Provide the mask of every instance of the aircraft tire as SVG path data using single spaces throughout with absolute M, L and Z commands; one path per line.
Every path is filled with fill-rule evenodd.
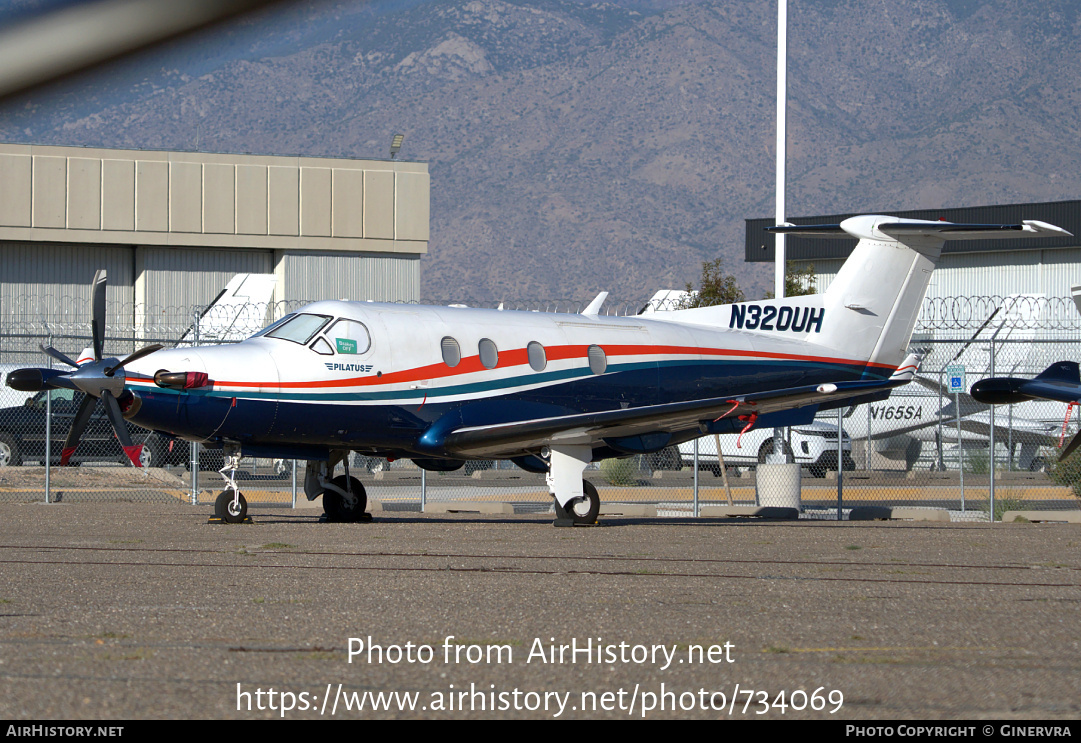
M 565 507 L 566 512 L 575 523 L 588 524 L 595 524 L 599 513 L 600 503 L 599 495 L 594 485 L 583 479 L 583 497 L 571 500 Z
M 323 507 L 328 521 L 347 522 L 354 522 L 361 519 L 367 508 L 367 501 L 366 492 L 361 482 L 356 477 L 350 477 L 352 492 L 358 501 L 352 509 L 348 508 L 342 496 L 333 490 L 328 490 L 323 493 Z M 335 485 L 345 490 L 347 483 L 345 475 L 341 475 L 330 481 Z
M 225 512 L 225 500 L 229 495 L 228 491 L 222 491 L 215 500 L 214 515 L 217 518 L 224 518 Z
M 233 505 L 234 498 L 230 491 L 222 491 L 217 498 L 215 502 L 215 515 L 227 523 L 242 523 L 245 519 L 247 515 L 247 505 L 246 500 L 242 494 L 239 497 L 238 507 L 234 510 Z

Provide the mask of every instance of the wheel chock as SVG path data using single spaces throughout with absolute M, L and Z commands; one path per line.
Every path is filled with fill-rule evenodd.
M 224 518 L 216 516 L 211 516 L 208 520 L 207 524 L 223 524 L 232 523 L 225 520 Z M 252 524 L 254 523 L 250 515 L 245 517 L 241 523 L 246 524 Z
M 319 519 L 319 523 L 369 523 L 373 521 L 373 515 L 369 512 L 364 512 L 353 521 L 345 521 L 331 518 L 325 513 L 322 514 Z

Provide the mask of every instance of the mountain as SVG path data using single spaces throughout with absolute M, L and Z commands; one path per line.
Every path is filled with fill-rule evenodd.
M 432 197 L 430 252 L 422 264 L 422 294 L 436 301 L 479 301 L 590 297 L 602 289 L 630 299 L 697 280 L 702 262 L 721 256 L 751 297 L 771 286 L 772 267 L 743 263 L 743 219 L 772 214 L 776 9 L 773 1 L 588 3 L 571 0 L 397 0 L 378 2 L 304 3 L 237 22 L 11 103 L 0 112 L 0 140 L 59 144 L 385 158 L 392 132 L 406 133 L 402 157 L 430 162 Z M 889 3 L 797 0 L 789 3 L 788 214 L 946 207 L 1081 197 L 1079 8 L 1068 0 L 907 0 Z

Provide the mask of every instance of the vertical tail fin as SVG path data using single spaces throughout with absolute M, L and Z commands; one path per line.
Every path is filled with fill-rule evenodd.
M 794 226 L 788 224 L 767 229 L 772 232 L 819 237 L 834 237 L 844 234 L 859 238 L 859 242 L 821 299 L 826 319 L 813 341 L 832 348 L 845 348 L 850 356 L 881 364 L 896 365 L 904 359 L 915 323 L 933 271 L 946 240 L 1061 236 L 1070 234 L 1057 227 L 1032 220 L 1015 225 L 960 224 L 883 216 L 866 215 L 850 218 L 837 225 Z

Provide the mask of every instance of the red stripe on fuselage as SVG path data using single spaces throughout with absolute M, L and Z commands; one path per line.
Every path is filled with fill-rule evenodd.
M 211 384 L 218 387 L 297 389 L 384 386 L 429 379 L 438 379 L 488 371 L 480 362 L 479 356 L 471 356 L 462 359 L 458 365 L 452 368 L 441 362 L 398 372 L 389 372 L 379 376 L 354 377 L 341 379 L 269 383 L 258 382 L 211 380 Z M 644 346 L 599 344 L 606 354 L 613 356 L 665 355 L 732 356 L 760 359 L 787 360 L 852 365 L 894 370 L 892 365 L 831 357 L 802 355 L 762 351 L 675 346 Z M 554 361 L 587 357 L 589 345 L 567 345 L 545 348 L 547 360 Z M 528 365 L 527 349 L 522 348 L 500 352 L 496 370 Z

